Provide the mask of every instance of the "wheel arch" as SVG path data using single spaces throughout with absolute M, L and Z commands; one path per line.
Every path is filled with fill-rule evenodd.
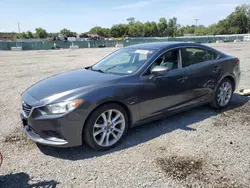
M 111 104 L 117 104 L 123 108 L 126 112 L 128 117 L 129 125 L 129 127 L 131 127 L 133 120 L 132 113 L 128 107 L 128 106 L 123 103 L 119 101 L 111 100 L 112 101 L 107 101 L 97 105 L 96 107 L 92 109 L 90 113 L 88 115 L 86 119 L 83 127 L 83 132 L 84 130 L 85 125 L 89 119 L 91 114 L 97 109 L 104 105 Z
M 236 87 L 236 83 L 235 79 L 232 75 L 228 75 L 223 78 L 224 79 L 229 79 L 233 84 L 233 91 L 235 91 Z
M 219 81 L 216 87 L 217 90 L 217 88 L 221 82 L 221 81 L 225 79 L 229 79 L 233 84 L 233 91 L 235 91 L 236 87 L 236 81 L 235 77 L 231 74 L 227 74 L 223 76 Z

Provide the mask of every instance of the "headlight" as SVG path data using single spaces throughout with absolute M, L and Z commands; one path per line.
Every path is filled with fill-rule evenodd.
M 71 100 L 73 101 L 68 101 L 59 103 L 51 104 L 46 106 L 49 113 L 50 114 L 62 114 L 73 110 L 83 103 L 83 100 Z

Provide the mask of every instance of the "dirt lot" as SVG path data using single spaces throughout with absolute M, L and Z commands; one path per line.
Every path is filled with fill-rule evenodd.
M 205 106 L 145 125 L 131 129 L 123 142 L 117 147 L 106 152 L 94 152 L 86 145 L 77 148 L 61 149 L 46 147 L 39 147 L 27 139 L 23 133 L 19 116 L 21 101 L 20 94 L 31 85 L 42 79 L 61 72 L 84 67 L 95 62 L 116 49 L 109 48 L 105 49 L 85 49 L 75 50 L 41 51 L 12 52 L 0 51 L 0 150 L 5 158 L 0 169 L 0 187 L 106 187 L 226 187 L 250 187 L 250 105 L 249 98 L 235 94 L 231 106 L 226 111 L 215 111 L 209 107 Z M 217 49 L 239 57 L 241 61 L 242 76 L 240 88 L 250 88 L 250 43 L 223 43 L 210 45 Z

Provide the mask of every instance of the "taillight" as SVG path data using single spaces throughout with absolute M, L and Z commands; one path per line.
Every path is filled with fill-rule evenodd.
M 237 57 L 236 62 L 238 65 L 240 62 L 240 61 Z

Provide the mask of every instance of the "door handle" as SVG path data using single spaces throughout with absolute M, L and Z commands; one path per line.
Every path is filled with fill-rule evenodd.
M 218 73 L 220 71 L 220 67 L 219 66 L 215 66 L 213 70 L 213 73 Z
M 179 81 L 177 82 L 183 83 L 189 78 L 187 77 L 182 77 L 176 80 Z

